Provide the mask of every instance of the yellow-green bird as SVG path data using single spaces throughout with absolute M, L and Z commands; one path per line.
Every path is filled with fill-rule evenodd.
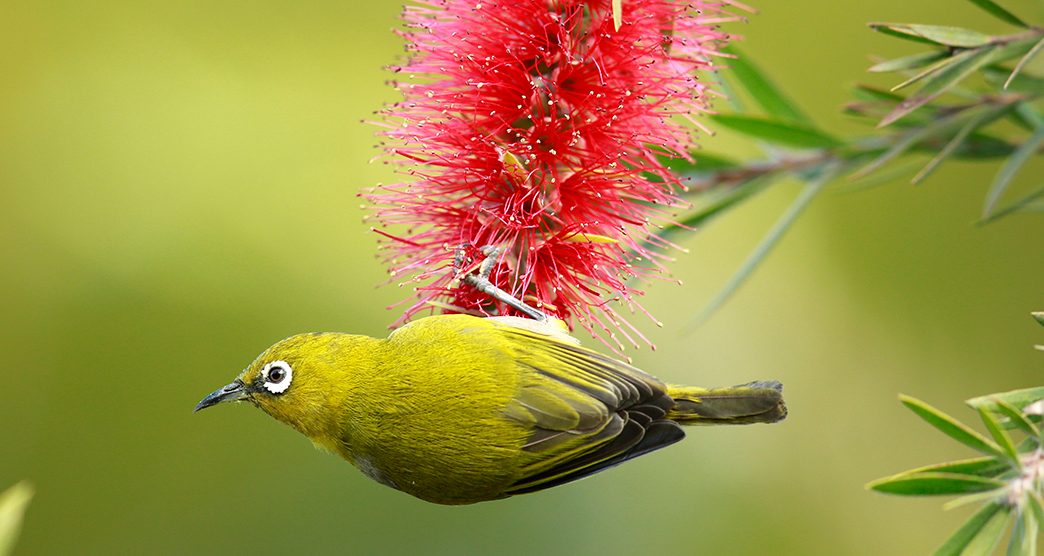
M 374 480 L 427 501 L 443 504 L 467 504 L 541 490 L 579 479 L 681 440 L 685 434 L 679 425 L 773 423 L 787 416 L 780 383 L 772 381 L 715 389 L 670 385 L 625 363 L 585 348 L 555 324 L 514 317 L 481 318 L 467 315 L 444 315 L 422 318 L 400 328 L 384 339 L 338 333 L 309 333 L 286 338 L 265 351 L 231 383 L 204 397 L 195 410 L 230 401 L 247 401 L 308 437 L 314 444 L 345 458 Z

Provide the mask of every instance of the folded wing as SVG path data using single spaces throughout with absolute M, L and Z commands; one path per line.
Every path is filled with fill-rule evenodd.
M 685 435 L 678 424 L 665 418 L 675 403 L 667 393 L 667 386 L 658 379 L 622 362 L 576 345 L 566 343 L 533 331 L 509 326 L 498 326 L 503 334 L 521 336 L 506 345 L 519 346 L 513 355 L 515 362 L 527 368 L 518 375 L 524 378 L 516 396 L 506 410 L 506 416 L 529 427 L 532 432 L 524 448 L 523 476 L 504 494 L 518 494 L 540 490 L 582 478 L 681 440 Z

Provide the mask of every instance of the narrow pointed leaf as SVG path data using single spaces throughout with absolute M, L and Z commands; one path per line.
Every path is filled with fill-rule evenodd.
M 981 106 L 965 110 L 931 122 L 922 127 L 909 130 L 887 150 L 853 174 L 850 179 L 858 179 L 864 177 L 905 152 L 932 138 L 946 134 L 951 130 L 963 125 L 967 120 L 975 118 L 982 111 Z
M 836 191 L 846 194 L 856 192 L 862 192 L 883 185 L 895 182 L 901 178 L 915 173 L 920 164 L 909 161 L 904 161 L 892 165 L 887 169 L 869 174 L 852 175 L 845 183 L 838 187 Z
M 815 127 L 813 121 L 759 68 L 745 56 L 735 46 L 730 45 L 723 51 L 736 57 L 728 61 L 729 68 L 735 78 L 766 113 L 781 120 L 802 125 L 809 128 Z
M 931 126 L 916 130 L 908 131 L 904 137 L 895 142 L 895 144 L 872 161 L 850 175 L 850 180 L 859 180 L 874 172 L 887 163 L 907 151 L 912 149 L 917 143 L 926 138 L 932 133 Z
M 1030 51 L 1023 56 L 1017 64 L 1005 82 L 1003 88 L 1007 89 L 1014 79 L 1019 75 L 1021 71 L 1044 47 L 1044 38 L 1043 38 L 1035 44 Z
M 1029 27 L 1026 23 L 1012 13 L 991 0 L 968 0 L 972 3 L 997 18 L 1010 24 L 1022 27 Z
M 1015 148 L 1012 144 L 1002 139 L 976 131 L 971 136 L 959 145 L 954 155 L 956 158 L 965 159 L 990 159 L 1010 156 L 1014 152 Z
M 841 141 L 815 129 L 795 124 L 771 120 L 759 117 L 731 114 L 719 114 L 711 117 L 712 120 L 722 126 L 758 139 L 785 146 L 804 149 L 825 148 L 833 148 L 842 145 Z
M 1023 520 L 1018 517 L 1016 517 L 1014 521 L 1014 525 L 1011 532 L 1007 549 L 1005 553 L 1007 556 L 1021 556 L 1019 550 L 1024 540 L 1025 530 Z M 1029 555 L 1033 556 L 1037 555 Z
M 1035 556 L 1038 554 L 1037 549 L 1039 534 L 1040 522 L 1035 513 L 1031 513 L 1024 516 L 1027 522 L 1026 529 L 1027 527 L 1025 541 L 1022 547 L 1022 553 L 1027 556 Z
M 884 61 L 871 66 L 867 71 L 876 73 L 881 72 L 890 72 L 920 68 L 928 65 L 950 56 L 947 52 L 939 50 L 920 53 L 900 58 Z
M 724 98 L 726 104 L 731 111 L 737 113 L 744 113 L 748 112 L 746 105 L 743 98 L 738 92 L 732 81 L 723 77 L 723 72 L 712 72 L 706 75 L 708 79 L 715 90 L 719 91 Z
M 1044 523 L 1044 503 L 1039 492 L 1032 491 L 1027 498 L 1027 505 L 1032 513 L 1034 514 L 1036 524 Z
M 1031 74 L 1022 72 L 1021 68 L 1011 69 L 1006 68 L 1000 65 L 991 65 L 983 70 L 983 74 L 990 83 L 1000 86 L 1011 92 L 1021 92 L 1035 95 L 1044 89 L 1044 78 Z M 1020 61 L 1025 60 L 1031 53 L 1035 55 L 1041 51 L 1035 45 L 1033 50 L 1025 55 Z
M 997 491 L 986 491 L 965 495 L 947 502 L 942 507 L 944 511 L 949 511 L 959 507 L 986 502 L 991 502 L 997 499 L 999 494 Z
M 919 38 L 932 43 L 955 47 L 972 48 L 984 45 L 990 42 L 991 36 L 973 30 L 956 27 L 946 26 L 915 24 L 883 23 L 869 23 L 870 27 L 879 31 L 887 30 L 899 35 Z
M 1032 132 L 1041 127 L 1044 127 L 1044 117 L 1035 109 L 1033 105 L 1027 102 L 1020 102 L 1015 105 L 1012 114 L 1014 122 L 1028 131 Z M 1020 79 L 1025 76 L 1020 76 Z
M 982 457 L 965 459 L 925 466 L 909 470 L 892 476 L 896 477 L 909 476 L 928 473 L 942 473 L 968 475 L 988 478 L 998 476 L 1012 468 L 1008 463 L 996 457 L 984 456 Z
M 924 79 L 924 83 L 918 92 L 902 101 L 895 109 L 883 118 L 877 127 L 885 127 L 933 100 L 947 91 L 990 61 L 990 49 L 976 49 L 966 51 L 953 57 L 956 61 L 945 66 Z
M 868 26 L 875 31 L 887 35 L 897 38 L 914 42 L 933 45 L 937 45 L 938 43 L 920 36 L 894 30 L 882 23 L 868 23 Z
M 32 486 L 28 482 L 24 481 L 11 486 L 0 495 L 0 556 L 10 554 L 19 534 L 26 509 L 34 494 Z
M 997 210 L 988 217 L 980 219 L 977 223 L 980 225 L 989 223 L 1016 212 L 1038 210 L 1036 211 L 1044 210 L 1044 203 L 1037 202 L 1044 200 L 1044 186 L 1004 207 Z
M 868 484 L 869 489 L 888 494 L 918 496 L 946 495 L 982 492 L 1000 489 L 1007 484 L 1003 481 L 997 479 L 950 473 L 941 473 L 933 472 L 914 475 L 902 474 L 877 480 Z
M 912 180 L 912 183 L 917 184 L 924 180 L 929 175 L 947 158 L 954 153 L 973 131 L 982 125 L 985 121 L 991 117 L 991 113 L 985 112 L 980 115 L 968 121 L 938 153 L 922 169 Z
M 684 227 L 694 228 L 705 224 L 728 209 L 732 208 L 761 190 L 768 184 L 767 180 L 757 179 L 748 181 L 736 187 L 732 188 L 725 194 L 713 200 L 695 212 L 684 217 L 679 223 Z
M 680 158 L 662 158 L 661 162 L 675 174 L 688 176 L 709 174 L 717 170 L 728 168 L 733 168 L 740 165 L 737 161 L 724 157 L 701 152 L 690 153 L 693 159 L 691 161 Z
M 1031 315 L 1040 325 L 1044 326 L 1044 311 L 1036 311 L 1031 313 Z
M 998 422 L 991 412 L 983 407 L 976 408 L 987 430 L 1001 449 L 1011 463 L 1015 466 L 1021 468 L 1021 461 L 1011 438 Z
M 966 400 L 965 403 L 971 407 L 977 409 L 981 407 L 992 410 L 996 407 L 997 400 L 1003 401 L 1021 411 L 1026 406 L 1038 401 L 1044 399 L 1044 387 L 1034 387 L 1030 388 L 1022 389 L 982 396 Z
M 892 92 L 872 86 L 859 84 L 854 87 L 853 95 L 858 99 L 873 102 L 890 102 L 897 103 L 903 100 L 902 96 Z
M 924 83 L 917 93 L 904 100 L 890 113 L 883 118 L 877 127 L 883 127 L 892 123 L 932 101 L 953 88 L 959 83 L 983 67 L 1025 53 L 1033 44 L 1032 39 L 1026 39 L 1003 45 L 992 45 L 964 51 L 952 57 L 958 62 L 946 64 L 941 70 L 933 72 L 924 79 Z
M 999 399 L 994 402 L 993 408 L 1001 414 L 1007 417 L 1009 425 L 1013 428 L 1017 428 L 1029 435 L 1035 437 L 1041 435 L 1035 424 L 1031 421 L 1016 408 L 1003 400 Z
M 908 86 L 924 80 L 929 77 L 934 76 L 952 66 L 958 65 L 977 55 L 981 55 L 982 50 L 966 50 L 953 55 L 948 55 L 924 69 L 891 88 L 893 92 L 898 91 Z
M 973 430 L 944 413 L 922 401 L 909 396 L 900 395 L 900 401 L 907 407 L 924 420 L 945 434 L 971 448 L 986 454 L 1004 457 L 1005 455 L 999 447 Z
M 965 549 L 980 533 L 1001 511 L 1003 506 L 997 503 L 993 503 L 985 506 L 970 518 L 948 538 L 946 542 L 934 552 L 934 556 L 960 556 L 965 553 Z
M 993 45 L 987 48 L 991 51 L 990 64 L 997 64 L 1018 57 L 1023 57 L 1034 48 L 1039 41 L 1038 34 L 1003 44 Z
M 1008 518 L 1011 512 L 1010 508 L 1006 506 L 1002 506 L 1000 510 L 991 517 L 967 545 L 964 550 L 963 555 L 972 556 L 986 556 L 993 554 L 1005 531 Z
M 1037 556 L 1036 547 L 1037 526 L 1032 512 L 1023 510 L 1016 518 L 1009 542 L 1007 552 L 1008 556 Z
M 723 288 L 700 313 L 696 318 L 683 328 L 683 333 L 688 332 L 703 322 L 719 309 L 747 279 L 781 239 L 801 214 L 818 194 L 833 178 L 836 172 L 835 168 L 827 168 L 814 180 L 806 183 L 799 195 L 769 231 Z
M 999 200 L 1002 196 L 1019 170 L 1031 156 L 1035 154 L 1044 141 L 1044 125 L 1036 129 L 1032 136 L 1020 145 L 1000 170 L 994 180 L 988 192 L 982 215 L 984 219 L 990 216 Z
M 614 28 L 617 32 L 620 28 L 622 23 L 622 0 L 612 0 L 611 4 L 612 14 L 614 24 Z

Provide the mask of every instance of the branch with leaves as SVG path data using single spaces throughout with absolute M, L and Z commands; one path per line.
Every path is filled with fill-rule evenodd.
M 1035 556 L 1039 529 L 1044 523 L 1044 387 L 1036 387 L 970 399 L 965 402 L 977 411 L 988 433 L 988 438 L 950 416 L 916 398 L 899 396 L 902 403 L 929 424 L 953 439 L 981 453 L 981 457 L 921 467 L 871 482 L 867 488 L 883 493 L 910 496 L 962 495 L 943 507 L 947 509 L 982 502 L 982 508 L 972 516 L 936 551 L 935 555 L 990 554 L 999 543 L 1010 522 L 1012 530 L 1007 554 Z M 1039 324 L 1044 325 L 1044 311 L 1032 314 Z M 1044 350 L 1044 345 L 1036 345 L 1037 349 Z
M 854 89 L 854 100 L 844 108 L 845 113 L 876 122 L 875 130 L 849 138 L 824 131 L 755 64 L 732 46 L 724 52 L 730 59 L 721 85 L 730 98 L 731 110 L 712 116 L 714 123 L 754 140 L 764 155 L 742 162 L 713 154 L 693 153 L 694 162 L 673 162 L 672 169 L 689 178 L 690 196 L 697 208 L 660 233 L 667 237 L 697 228 L 786 178 L 804 183 L 802 191 L 698 320 L 706 318 L 726 301 L 779 241 L 805 207 L 831 183 L 855 190 L 895 179 L 901 173 L 912 173 L 911 182 L 918 185 L 949 159 L 1003 161 L 986 193 L 980 220 L 984 224 L 1015 213 L 1044 211 L 1044 182 L 1021 194 L 1013 194 L 1014 178 L 1032 156 L 1039 155 L 1044 144 L 1044 119 L 1041 115 L 1044 76 L 1032 71 L 1032 62 L 1044 47 L 1044 27 L 1032 25 L 990 0 L 968 0 L 1015 29 L 1011 34 L 991 35 L 974 30 L 940 25 L 870 23 L 872 30 L 928 47 L 926 51 L 874 64 L 869 71 L 897 73 L 902 80 L 889 90 L 863 84 Z M 908 166 L 895 166 L 891 173 L 882 169 L 900 159 L 919 154 L 932 156 L 916 173 Z M 754 102 L 748 107 L 739 101 L 740 89 Z

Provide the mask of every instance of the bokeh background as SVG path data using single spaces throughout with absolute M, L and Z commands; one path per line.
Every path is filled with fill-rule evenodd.
M 382 67 L 399 59 L 403 46 L 393 34 L 400 2 L 130 2 L 8 1 L 0 11 L 0 300 L 0 488 L 28 477 L 37 487 L 17 552 L 24 554 L 354 553 L 361 554 L 909 554 L 929 552 L 971 511 L 940 511 L 940 500 L 904 500 L 866 492 L 864 482 L 905 468 L 972 454 L 920 423 L 895 400 L 899 391 L 918 396 L 964 419 L 975 417 L 960 401 L 976 395 L 1041 384 L 1044 355 L 1031 349 L 1044 335 L 1027 313 L 1044 309 L 1044 216 L 1014 216 L 985 227 L 973 226 L 995 164 L 951 163 L 918 188 L 899 182 L 856 193 L 829 192 L 817 200 L 743 290 L 713 319 L 687 336 L 678 332 L 720 288 L 798 190 L 786 183 L 683 241 L 690 251 L 673 268 L 683 285 L 650 285 L 646 304 L 667 326 L 646 328 L 659 349 L 634 352 L 635 363 L 671 381 L 715 385 L 772 377 L 784 381 L 792 416 L 781 425 L 693 430 L 687 442 L 586 480 L 542 493 L 466 507 L 433 506 L 380 486 L 247 405 L 191 413 L 200 397 L 226 382 L 272 341 L 305 330 L 339 330 L 381 335 L 396 315 L 384 308 L 408 293 L 385 281 L 356 192 L 395 176 L 375 157 L 372 112 L 395 98 Z M 869 54 L 900 55 L 913 48 L 869 31 L 870 20 L 946 23 L 1001 30 L 967 2 L 764 0 L 749 23 L 734 28 L 746 38 L 743 48 L 829 130 L 866 131 L 837 113 L 853 82 L 889 83 L 865 74 Z M 724 135 L 701 139 L 708 151 L 750 154 L 750 145 Z M 1008 6 L 1040 21 L 1039 4 L 1013 0 Z M 1043 175 L 1039 161 L 1025 169 L 1022 181 Z

